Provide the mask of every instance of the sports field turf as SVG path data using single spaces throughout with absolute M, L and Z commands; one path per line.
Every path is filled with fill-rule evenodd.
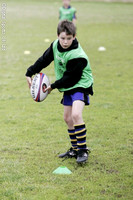
M 75 1 L 71 4 L 77 9 L 77 37 L 89 57 L 94 76 L 94 89 L 95 95 L 90 97 L 91 105 L 85 108 L 83 113 L 85 122 L 87 127 L 87 144 L 92 150 L 87 164 L 83 166 L 77 166 L 75 159 L 66 159 L 64 162 L 57 157 L 58 154 L 66 151 L 70 146 L 69 139 L 67 133 L 67 128 L 63 120 L 63 108 L 60 102 L 62 94 L 55 90 L 50 94 L 44 102 L 40 103 L 36 103 L 31 98 L 25 77 L 25 73 L 28 67 L 33 64 L 56 37 L 56 28 L 58 21 L 58 10 L 61 5 L 61 1 L 27 0 L 3 0 L 4 5 L 1 2 L 1 13 L 4 13 L 4 18 L 1 14 L 1 21 L 3 21 L 0 44 L 5 45 L 6 50 L 0 49 L 0 157 L 0 200 L 118 200 L 132 200 L 133 196 L 132 165 L 133 147 L 133 80 L 133 4 L 129 3 L 102 3 L 79 1 Z M 73 173 L 69 175 L 56 175 L 51 172 L 60 166 L 66 166 Z M 51 65 L 43 71 L 49 76 L 51 82 L 55 81 L 53 63 Z M 106 51 L 101 52 L 97 51 L 100 46 L 106 47 Z M 24 54 L 24 50 L 31 51 L 29 55 Z M 44 42 L 48 38 L 51 42 Z

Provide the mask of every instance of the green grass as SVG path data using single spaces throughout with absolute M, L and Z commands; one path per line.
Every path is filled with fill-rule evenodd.
M 73 3 L 77 10 L 77 36 L 81 44 L 89 57 L 94 76 L 94 89 L 95 95 L 89 99 L 92 101 L 90 106 L 85 108 L 83 113 L 87 128 L 87 144 L 92 150 L 88 163 L 83 166 L 78 166 L 74 159 L 66 160 L 63 162 L 56 156 L 68 149 L 70 145 L 65 123 L 63 121 L 63 108 L 60 102 L 62 94 L 55 90 L 50 94 L 44 102 L 40 103 L 34 102 L 31 97 L 26 83 L 25 74 L 27 68 L 32 65 L 50 44 L 44 42 L 44 38 L 49 38 L 52 42 L 56 37 L 56 28 L 58 21 L 58 9 L 61 4 L 60 1 L 29 1 L 13 1 L 5 0 L 7 5 L 6 14 L 6 51 L 0 51 L 1 60 L 0 67 L 0 123 L 0 200 L 7 200 L 91 200 L 131 200 L 133 195 L 132 186 L 132 162 L 133 126 L 132 122 L 133 116 L 133 104 L 132 100 L 133 94 L 132 86 L 133 62 L 132 58 L 133 52 L 133 4 L 119 3 L 99 3 L 75 1 Z M 72 175 L 55 175 L 51 173 L 59 166 L 66 166 L 72 171 Z M 43 70 L 50 78 L 51 82 L 55 81 L 53 66 L 53 62 L 49 67 Z M 99 46 L 105 46 L 107 51 L 103 52 L 97 51 Z M 24 55 L 24 50 L 31 50 L 31 55 Z

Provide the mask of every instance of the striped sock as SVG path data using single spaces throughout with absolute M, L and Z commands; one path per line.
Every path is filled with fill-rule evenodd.
M 68 129 L 69 136 L 71 141 L 72 147 L 75 151 L 77 148 L 77 139 L 76 138 L 75 129 L 72 130 Z
M 87 148 L 86 143 L 86 128 L 84 123 L 82 124 L 77 125 L 73 126 L 75 127 L 75 135 L 76 133 L 77 142 L 78 150 L 82 149 L 86 149 Z

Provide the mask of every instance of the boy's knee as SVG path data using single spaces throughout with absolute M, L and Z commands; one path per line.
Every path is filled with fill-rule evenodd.
M 78 122 L 79 122 L 79 121 L 81 118 L 80 114 L 76 112 L 72 114 L 72 118 L 75 124 Z
M 67 124 L 70 123 L 71 119 L 72 118 L 68 115 L 64 115 L 64 120 Z

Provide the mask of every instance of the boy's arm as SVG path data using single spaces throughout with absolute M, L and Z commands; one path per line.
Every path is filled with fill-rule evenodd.
M 28 68 L 26 74 L 24 74 L 28 77 L 31 77 L 35 74 L 40 72 L 42 69 L 46 67 L 54 60 L 53 51 L 52 47 L 53 43 L 50 45 L 50 46 L 44 53 L 33 65 Z
M 59 20 L 61 17 L 61 8 L 59 8 Z
M 76 8 L 73 15 L 72 23 L 73 22 L 76 27 L 77 16 L 76 18 Z
M 76 26 L 76 18 L 72 18 L 74 19 L 72 21 L 75 26 Z
M 59 88 L 57 89 L 62 88 L 68 88 L 74 86 L 80 79 L 81 78 L 83 69 L 85 68 L 87 64 L 87 60 L 84 58 L 75 58 L 77 59 L 73 59 L 69 61 L 68 62 L 66 68 L 67 69 L 64 73 L 63 77 L 60 79 L 56 81 L 54 82 L 56 83 L 51 84 L 51 87 L 52 89 Z

